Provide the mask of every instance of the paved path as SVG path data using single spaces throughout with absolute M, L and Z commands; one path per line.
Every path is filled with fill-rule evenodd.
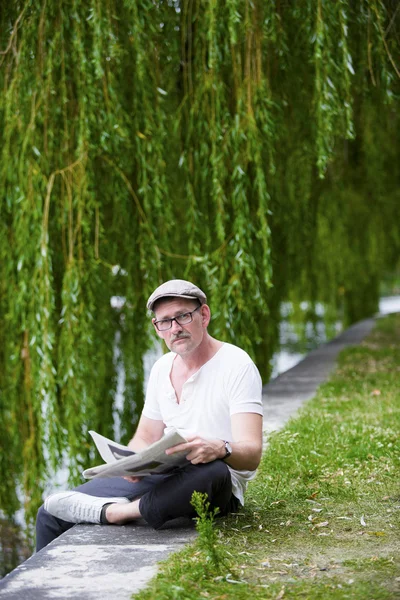
M 195 529 L 185 521 L 176 521 L 174 527 L 155 532 L 144 524 L 132 524 L 120 527 L 110 526 L 77 525 L 17 568 L 0 582 L 0 599 L 57 600 L 130 600 L 131 594 L 142 589 L 156 573 L 157 563 L 183 547 L 195 537 Z M 335 339 L 312 352 L 298 364 L 263 387 L 264 417 L 264 429 L 267 433 L 282 428 L 289 418 L 294 415 L 303 403 L 312 397 L 320 384 L 325 381 L 334 367 L 338 353 L 347 346 L 357 344 L 369 333 L 374 324 L 374 319 L 368 319 L 353 326 Z
M 282 428 L 290 417 L 294 415 L 305 401 L 313 397 L 320 384 L 327 380 L 336 363 L 336 357 L 346 347 L 359 344 L 369 333 L 374 326 L 375 320 L 371 318 L 359 322 L 352 326 L 334 339 L 308 354 L 302 361 L 263 387 L 264 415 L 264 431 L 268 433 Z

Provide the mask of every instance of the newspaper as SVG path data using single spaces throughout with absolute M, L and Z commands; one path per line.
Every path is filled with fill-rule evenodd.
M 187 441 L 177 430 L 173 429 L 166 434 L 159 440 L 146 448 L 137 453 L 133 452 L 130 448 L 117 443 L 93 431 L 89 431 L 105 464 L 83 470 L 83 476 L 87 479 L 92 479 L 96 477 L 107 477 L 124 476 L 141 477 L 156 473 L 164 473 L 169 471 L 186 463 L 185 457 L 190 451 L 184 451 L 168 455 L 164 451 L 169 448 Z

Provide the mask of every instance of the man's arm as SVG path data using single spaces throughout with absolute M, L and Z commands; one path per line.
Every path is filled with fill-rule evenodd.
M 232 453 L 226 461 L 231 467 L 237 470 L 255 470 L 259 465 L 261 458 L 263 446 L 262 434 L 263 416 L 256 413 L 241 413 L 232 415 L 231 421 L 233 441 L 231 441 Z M 225 454 L 225 446 L 222 447 L 222 459 Z
M 157 441 L 162 437 L 165 426 L 163 422 L 164 421 L 151 419 L 143 415 L 142 414 L 138 426 L 134 435 L 128 444 L 128 447 L 135 452 L 137 452 Z
M 231 416 L 232 435 L 233 439 L 229 441 L 232 448 L 232 455 L 225 461 L 233 468 L 239 470 L 252 470 L 256 469 L 260 461 L 262 452 L 262 416 L 256 413 L 240 413 Z M 191 436 L 186 444 L 180 444 L 166 451 L 167 455 L 183 450 L 191 450 L 186 458 L 194 464 L 207 463 L 217 459 L 223 459 L 225 456 L 225 447 L 223 439 L 205 439 L 198 436 Z

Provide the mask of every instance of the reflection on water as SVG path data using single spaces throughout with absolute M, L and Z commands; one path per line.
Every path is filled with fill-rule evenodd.
M 0 518 L 0 545 L 1 549 L 0 558 L 0 577 L 2 577 L 13 569 L 19 564 L 27 559 L 31 555 L 31 551 L 26 542 L 20 526 L 13 521 Z
M 275 377 L 296 365 L 307 354 L 322 344 L 339 334 L 342 328 L 342 324 L 339 320 L 331 326 L 327 327 L 323 320 L 323 308 L 313 321 L 308 321 L 303 324 L 297 323 L 290 319 L 289 308 L 286 315 L 282 310 L 282 320 L 279 326 L 279 336 L 280 346 L 277 352 L 275 352 L 272 358 L 272 369 L 271 378 Z M 306 312 L 307 306 L 302 309 Z
M 323 306 L 317 307 L 317 318 L 312 321 L 306 323 L 301 327 L 290 320 L 290 306 L 285 303 L 282 307 L 282 321 L 279 328 L 280 347 L 272 359 L 272 378 L 294 366 L 308 353 L 339 333 L 341 329 L 341 323 L 337 322 L 327 328 L 323 321 Z M 25 541 L 21 526 L 14 521 L 8 521 L 0 516 L 0 577 L 4 575 L 30 556 L 30 551 Z M 379 307 L 381 315 L 400 311 L 400 296 L 381 298 Z M 152 365 L 162 354 L 161 344 L 156 344 L 153 350 L 148 353 L 145 358 L 145 365 L 146 383 Z M 115 403 L 117 409 L 122 407 L 124 383 L 124 373 L 120 372 L 118 378 L 117 393 Z M 65 487 L 67 479 L 67 469 L 63 468 L 56 476 L 53 481 L 53 487 L 55 482 L 61 487 Z M 119 421 L 116 410 L 114 425 L 116 437 L 118 437 Z M 308 307 L 305 303 L 302 309 L 306 312 Z M 116 352 L 118 352 L 118 339 L 116 338 Z
M 331 339 L 340 333 L 342 326 L 341 322 L 337 321 L 328 329 L 322 320 L 323 314 L 323 305 L 317 306 L 317 316 L 321 319 L 311 322 L 307 322 L 303 328 L 299 328 L 297 324 L 290 321 L 290 304 L 284 303 L 282 307 L 282 321 L 279 328 L 280 349 L 274 355 L 272 359 L 272 372 L 271 379 L 286 371 L 297 364 L 310 352 Z M 400 312 L 400 295 L 395 296 L 381 297 L 379 304 L 379 314 L 384 315 L 396 312 Z M 302 303 L 303 311 L 307 310 L 307 303 Z

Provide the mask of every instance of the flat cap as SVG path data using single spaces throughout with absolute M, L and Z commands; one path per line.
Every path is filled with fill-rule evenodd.
M 202 305 L 207 302 L 207 298 L 204 292 L 194 284 L 186 280 L 174 279 L 166 282 L 159 286 L 150 296 L 147 303 L 147 308 L 152 311 L 156 301 L 166 297 L 177 297 L 191 299 L 198 299 Z

